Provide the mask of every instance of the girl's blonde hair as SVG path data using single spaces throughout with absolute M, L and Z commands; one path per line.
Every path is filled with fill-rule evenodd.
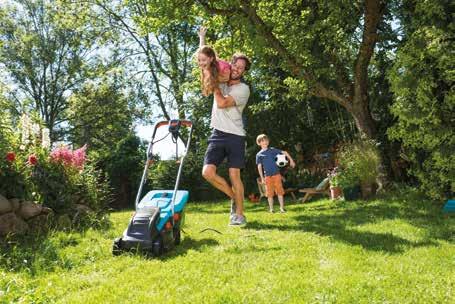
M 201 53 L 208 57 L 213 59 L 210 65 L 209 70 L 210 72 L 208 76 L 204 75 L 204 74 L 201 68 L 201 87 L 203 96 L 208 96 L 213 93 L 214 88 L 218 85 L 218 76 L 219 74 L 215 51 L 211 47 L 207 46 L 203 46 L 199 49 L 198 54 Z

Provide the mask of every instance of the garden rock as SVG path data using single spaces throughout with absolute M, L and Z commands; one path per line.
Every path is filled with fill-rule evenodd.
M 44 214 L 52 214 L 54 213 L 52 209 L 48 207 L 42 207 L 41 213 Z
M 53 215 L 49 214 L 41 214 L 32 218 L 27 221 L 28 226 L 35 231 L 43 232 L 48 230 L 50 221 Z
M 77 213 L 82 214 L 91 213 L 92 211 L 93 210 L 89 207 L 85 205 L 81 204 L 75 204 L 75 208 Z
M 33 217 L 41 213 L 42 209 L 42 205 L 29 201 L 24 201 L 23 203 L 22 201 L 21 207 L 18 212 L 18 215 L 24 219 L 28 219 Z
M 13 210 L 11 202 L 7 199 L 4 196 L 0 195 L 0 214 L 2 214 L 10 212 Z
M 16 198 L 13 198 L 9 200 L 12 206 L 12 211 L 14 212 L 18 211 L 21 205 L 20 203 L 20 199 Z
M 28 230 L 28 226 L 26 222 L 25 222 L 14 213 L 10 212 L 2 215 L 0 215 L 0 235 L 4 236 L 10 233 L 19 234 L 21 234 Z
M 71 219 L 69 215 L 65 214 L 58 217 L 57 222 L 59 228 L 64 229 L 70 229 L 72 224 L 72 223 Z

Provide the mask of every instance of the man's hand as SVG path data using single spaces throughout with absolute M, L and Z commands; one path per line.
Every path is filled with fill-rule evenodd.
M 213 92 L 215 101 L 217 105 L 217 107 L 221 109 L 222 108 L 232 107 L 236 105 L 236 103 L 233 97 L 229 95 L 225 96 L 224 97 L 219 87 L 215 87 Z
M 264 184 L 265 184 L 265 178 L 261 178 L 261 183 Z

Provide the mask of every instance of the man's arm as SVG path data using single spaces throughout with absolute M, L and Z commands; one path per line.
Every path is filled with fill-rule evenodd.
M 224 97 L 219 87 L 216 87 L 214 90 L 214 98 L 218 108 L 224 108 L 236 106 L 236 103 L 233 97 L 229 95 L 225 96 Z
M 290 164 L 291 168 L 294 168 L 295 167 L 295 163 L 291 156 L 290 155 L 287 151 L 282 151 L 285 156 L 288 157 L 289 161 L 290 159 Z

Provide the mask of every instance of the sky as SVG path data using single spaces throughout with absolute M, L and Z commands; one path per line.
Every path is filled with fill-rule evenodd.
M 172 142 L 171 135 L 168 135 L 165 139 L 153 145 L 153 154 L 158 154 L 162 160 L 168 160 L 173 158 L 176 154 L 176 150 L 175 143 Z M 146 141 L 150 142 L 152 134 L 154 129 L 154 125 L 138 125 L 135 129 L 137 136 Z M 157 131 L 154 141 L 156 141 L 162 138 L 168 134 L 167 126 L 161 126 Z M 179 158 L 184 150 L 184 144 L 179 138 L 178 143 L 178 152 Z

